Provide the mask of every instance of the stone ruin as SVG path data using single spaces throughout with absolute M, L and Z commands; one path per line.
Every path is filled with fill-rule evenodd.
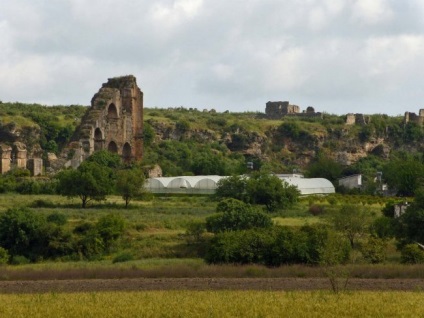
M 350 113 L 346 115 L 346 124 L 348 125 L 352 125 L 356 124 L 361 125 L 366 125 L 370 123 L 370 116 L 366 116 L 363 114 L 358 113 L 354 114 L 352 113 Z
M 269 101 L 266 103 L 266 107 L 265 111 L 266 115 L 269 119 L 280 119 L 286 116 L 294 116 L 317 117 L 321 117 L 323 114 L 314 111 L 316 110 L 311 106 L 307 107 L 306 111 L 301 112 L 299 106 L 290 104 L 289 101 L 277 101 L 273 102 Z
M 413 122 L 418 124 L 421 125 L 424 123 L 424 109 L 421 109 L 420 108 L 418 116 L 416 113 L 410 112 L 405 112 L 404 119 L 404 123 L 406 124 L 410 122 Z
M 50 161 L 50 169 L 54 171 L 64 167 L 78 167 L 85 159 L 96 151 L 105 150 L 119 154 L 122 158 L 124 162 L 138 161 L 142 159 L 143 153 L 143 94 L 137 85 L 135 76 L 130 75 L 121 77 L 111 78 L 105 83 L 93 97 L 91 101 L 91 106 L 84 115 L 71 140 L 58 159 Z
M 300 113 L 300 107 L 296 105 L 290 105 L 288 101 L 277 101 L 273 102 L 269 101 L 266 103 L 266 107 L 265 112 L 268 118 L 273 119 L 279 119 L 284 116 L 290 114 L 295 114 Z
M 43 160 L 40 158 L 28 158 L 28 152 L 25 144 L 21 142 L 15 142 L 11 145 L 4 143 L 0 143 L 0 173 L 4 174 L 13 169 L 17 168 L 24 169 L 28 169 L 31 173 L 32 176 L 37 176 L 42 174 L 43 170 Z

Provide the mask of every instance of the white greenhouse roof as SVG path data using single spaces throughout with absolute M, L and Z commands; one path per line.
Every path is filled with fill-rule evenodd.
M 279 178 L 282 180 L 286 181 L 288 184 L 297 186 L 302 195 L 321 194 L 326 194 L 335 193 L 335 189 L 332 183 L 328 179 L 322 178 L 301 178 L 295 177 L 293 178 Z
M 210 194 L 214 193 L 217 186 L 217 182 L 222 179 L 228 176 L 207 175 L 209 176 L 188 176 L 168 177 L 148 178 L 146 185 L 146 189 L 154 193 L 197 193 Z M 294 177 L 280 177 L 280 179 L 285 181 L 291 185 L 297 186 L 302 195 L 321 194 L 326 194 L 335 193 L 335 189 L 333 185 L 329 180 L 322 178 L 301 178 L 296 176 Z

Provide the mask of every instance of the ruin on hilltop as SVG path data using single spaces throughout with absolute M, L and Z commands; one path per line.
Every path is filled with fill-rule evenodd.
M 135 76 L 130 75 L 108 79 L 93 97 L 91 101 L 91 107 L 87 110 L 68 145 L 61 154 L 60 158 L 50 161 L 50 169 L 57 170 L 62 167 L 78 167 L 80 163 L 96 151 L 105 150 L 119 154 L 124 162 L 138 161 L 142 159 L 143 153 L 143 93 L 137 85 Z

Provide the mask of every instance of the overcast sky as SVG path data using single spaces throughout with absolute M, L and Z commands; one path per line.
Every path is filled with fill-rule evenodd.
M 17 101 L 50 105 L 89 104 L 92 97 L 108 78 L 130 74 L 135 75 L 145 98 L 145 107 L 174 107 L 179 106 L 215 109 L 219 111 L 229 110 L 233 112 L 264 111 L 266 101 L 286 100 L 301 107 L 314 106 L 317 111 L 341 114 L 350 112 L 399 114 L 424 108 L 424 0 L 175 0 L 0 0 L 0 100 L 7 102 Z

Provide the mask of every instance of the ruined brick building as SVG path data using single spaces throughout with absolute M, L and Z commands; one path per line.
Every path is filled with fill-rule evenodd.
M 408 122 L 413 122 L 418 124 L 421 125 L 424 123 L 424 109 L 420 109 L 418 115 L 416 113 L 410 112 L 405 112 L 404 119 L 405 124 L 410 123 Z
M 300 107 L 296 105 L 292 105 L 287 101 L 273 101 L 275 102 L 267 101 L 265 111 L 267 117 L 270 119 L 280 119 L 283 117 L 288 116 L 311 117 L 321 117 L 323 114 L 314 111 L 316 110 L 311 106 L 307 107 L 306 111 L 301 112 Z
M 91 101 L 91 106 L 82 119 L 81 123 L 75 132 L 68 147 L 64 151 L 60 159 L 53 165 L 57 166 L 69 166 L 76 167 L 89 156 L 95 152 L 104 149 L 120 155 L 125 162 L 138 161 L 142 159 L 143 153 L 143 94 L 137 85 L 135 76 L 130 75 L 121 77 L 111 78 L 105 83 L 93 97 Z

